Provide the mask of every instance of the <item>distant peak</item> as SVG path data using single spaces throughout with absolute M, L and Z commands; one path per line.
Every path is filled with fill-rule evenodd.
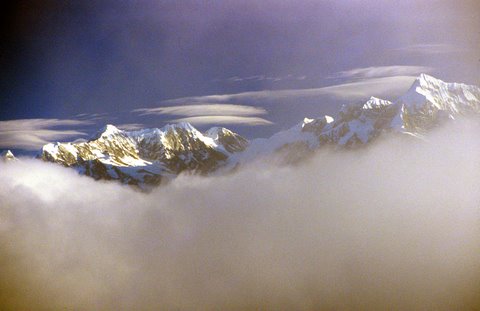
M 425 73 L 421 73 L 417 78 L 417 79 L 422 80 L 426 80 L 437 79 L 432 76 Z
M 315 119 L 305 117 L 303 121 L 303 123 L 302 127 L 307 124 L 311 123 L 315 121 Z
M 316 119 L 304 118 L 303 122 L 301 125 L 302 131 L 312 132 L 316 132 L 319 130 L 323 129 L 326 125 L 334 122 L 334 118 L 330 116 L 326 115 L 323 115 L 325 116 Z
M 332 123 L 334 120 L 334 118 L 328 115 L 325 115 L 323 118 L 327 124 Z
M 188 129 L 195 129 L 192 125 L 191 123 L 187 122 L 179 122 L 179 123 L 175 125 L 178 127 Z
M 219 127 L 213 127 L 209 129 L 204 133 L 204 136 L 214 139 L 218 139 L 219 134 L 222 132 L 223 132 L 223 128 Z
M 367 109 L 378 108 L 391 105 L 392 103 L 392 102 L 372 96 L 362 107 L 362 109 Z
M 326 124 L 332 123 L 334 120 L 334 118 L 328 115 L 325 115 L 319 118 L 314 119 L 305 117 L 303 121 L 303 126 L 307 124 L 313 123 L 316 122 L 323 122 Z
M 12 150 L 6 150 L 1 153 L 0 154 L 0 155 L 5 157 L 6 156 L 14 156 L 12 152 L 10 151 Z
M 12 150 L 7 150 L 0 153 L 0 158 L 6 161 L 11 160 L 16 160 L 16 157 L 14 155 L 11 151 Z
M 223 127 L 213 127 L 209 129 L 205 132 L 206 135 L 210 137 L 210 136 L 217 135 L 220 133 L 231 132 L 231 131 Z
M 93 139 L 97 139 L 101 137 L 106 137 L 110 136 L 115 135 L 122 132 L 122 131 L 118 129 L 118 128 L 111 124 L 107 124 L 98 131 L 93 137 Z
M 427 74 L 421 73 L 415 80 L 407 92 L 402 95 L 399 100 L 403 102 L 410 102 L 413 100 L 412 97 L 418 96 L 419 92 L 422 93 L 428 90 L 436 89 L 443 86 L 447 84 L 443 81 Z
M 419 85 L 431 84 L 435 84 L 444 83 L 443 81 L 427 74 L 423 73 L 417 77 L 415 82 L 421 84 Z
M 221 137 L 230 136 L 239 136 L 238 134 L 224 127 L 212 127 L 205 132 L 204 135 L 206 137 L 212 138 L 213 140 L 217 140 L 221 138 Z
M 180 123 L 169 124 L 165 125 L 161 130 L 164 132 L 166 132 L 170 130 L 174 130 L 181 129 L 188 131 L 198 131 L 188 122 L 178 122 Z
M 117 127 L 111 124 L 108 124 L 104 126 L 103 129 L 104 132 L 115 132 L 120 131 Z

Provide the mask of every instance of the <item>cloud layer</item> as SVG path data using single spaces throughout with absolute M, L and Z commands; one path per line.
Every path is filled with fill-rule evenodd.
M 288 75 L 280 76 L 257 75 L 247 76 L 246 77 L 234 76 L 230 77 L 224 80 L 219 79 L 215 79 L 212 81 L 217 82 L 238 83 L 242 82 L 263 81 L 277 82 L 282 81 L 293 81 L 297 80 L 298 81 L 305 80 L 307 77 L 304 75 L 300 75 L 286 74 Z
M 6 310 L 35 309 L 115 310 L 194 309 L 281 309 L 304 310 L 332 309 L 351 310 L 357 309 L 448 310 L 473 309 L 480 301 L 480 239 L 479 218 L 480 144 L 478 125 L 463 125 L 434 133 L 428 143 L 396 140 L 382 142 L 366 150 L 354 152 L 321 152 L 309 161 L 296 167 L 279 167 L 261 162 L 226 176 L 208 177 L 181 176 L 170 184 L 145 195 L 114 183 L 98 182 L 53 164 L 24 160 L 12 165 L 0 164 L 0 234 L 1 256 L 0 303 Z
M 382 77 L 405 76 L 417 76 L 422 73 L 427 73 L 433 70 L 432 68 L 423 66 L 380 66 L 376 67 L 356 68 L 354 69 L 340 72 L 334 75 L 333 78 L 361 79 L 365 79 Z
M 273 123 L 263 118 L 253 116 L 268 114 L 264 108 L 259 107 L 235 104 L 213 103 L 207 103 L 203 101 L 191 100 L 189 102 L 201 102 L 201 104 L 185 104 L 181 101 L 185 101 L 189 99 L 181 99 L 179 100 L 165 101 L 178 104 L 182 102 L 180 106 L 171 106 L 151 108 L 140 108 L 132 111 L 138 113 L 142 116 L 149 115 L 163 115 L 182 116 L 186 117 L 169 120 L 169 122 L 189 122 L 196 125 L 215 124 L 237 124 L 254 126 L 259 125 L 268 125 Z
M 295 100 L 300 100 L 303 98 L 315 97 L 330 96 L 339 99 L 353 101 L 364 99 L 373 96 L 389 96 L 387 97 L 397 96 L 406 91 L 416 78 L 413 76 L 405 76 L 401 75 L 388 77 L 370 78 L 352 82 L 317 88 L 278 90 L 270 90 L 247 92 L 232 94 L 211 95 L 181 98 L 165 101 L 165 103 L 172 104 L 183 104 L 191 102 L 206 103 L 210 104 L 220 102 L 224 103 L 231 102 L 239 102 L 258 103 L 273 102 L 277 100 L 288 98 Z M 364 77 L 369 72 L 375 71 L 373 66 L 372 68 L 356 69 L 362 72 Z
M 206 103 L 202 104 L 197 104 L 178 106 L 172 106 L 152 108 L 147 108 L 135 109 L 134 112 L 138 112 L 142 115 L 148 115 L 152 114 L 165 115 L 192 116 L 210 116 L 219 115 L 242 116 L 261 115 L 267 113 L 265 109 L 258 107 L 242 105 L 226 104 L 211 104 Z
M 208 124 L 225 125 L 246 125 L 253 126 L 266 125 L 270 125 L 273 123 L 263 118 L 255 117 L 228 116 L 216 115 L 210 116 L 198 116 L 192 117 L 182 118 L 171 120 L 173 122 L 188 122 L 195 125 L 204 125 Z
M 34 150 L 38 149 L 45 144 L 54 141 L 87 134 L 83 132 L 69 128 L 92 124 L 91 120 L 59 119 L 18 119 L 16 120 L 0 121 L 0 148 L 6 148 L 30 150 Z M 58 129 L 58 127 L 62 127 L 64 129 Z

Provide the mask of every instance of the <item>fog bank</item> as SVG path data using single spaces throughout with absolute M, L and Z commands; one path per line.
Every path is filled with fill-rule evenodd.
M 170 184 L 146 195 L 115 183 L 98 182 L 56 165 L 35 160 L 26 160 L 0 165 L 0 305 L 7 310 L 51 310 L 64 309 L 87 310 L 152 310 L 167 309 L 192 310 L 221 309 L 353 310 L 364 309 L 436 310 L 473 309 L 480 305 L 480 127 L 477 123 L 464 123 L 437 130 L 424 142 L 391 138 L 365 150 L 346 152 L 320 152 L 304 164 L 290 168 L 258 163 L 227 176 L 204 178 L 183 175 Z

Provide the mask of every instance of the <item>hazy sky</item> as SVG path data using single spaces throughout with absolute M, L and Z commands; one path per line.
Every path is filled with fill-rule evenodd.
M 298 123 L 306 116 L 313 117 L 325 114 L 334 114 L 340 104 L 366 100 L 371 94 L 393 99 L 406 90 L 419 73 L 426 72 L 443 80 L 480 85 L 480 4 L 476 1 L 425 0 L 385 1 L 362 0 L 338 1 L 33 1 L 20 1 L 3 9 L 0 94 L 0 148 L 26 148 L 13 143 L 34 133 L 43 133 L 27 140 L 28 149 L 35 149 L 45 141 L 70 140 L 80 137 L 86 137 L 106 123 L 121 125 L 125 128 L 160 127 L 173 120 L 189 120 L 202 130 L 218 124 L 231 128 L 248 137 L 264 137 Z

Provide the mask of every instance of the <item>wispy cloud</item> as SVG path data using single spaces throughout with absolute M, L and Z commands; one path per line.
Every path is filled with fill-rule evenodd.
M 301 89 L 275 90 L 269 90 L 228 94 L 190 97 L 168 100 L 163 103 L 170 104 L 182 104 L 191 102 L 202 103 L 210 103 L 247 102 L 253 104 L 259 104 L 267 102 L 273 102 L 286 99 L 297 100 L 305 98 L 328 96 L 338 99 L 354 101 L 364 99 L 373 96 L 383 96 L 394 97 L 399 95 L 408 89 L 415 80 L 416 76 L 395 76 L 391 77 L 386 77 L 366 79 L 352 82 L 317 88 Z
M 415 76 L 393 76 L 391 77 L 387 77 L 366 79 L 355 82 L 340 84 L 322 88 L 318 90 L 321 93 L 332 96 L 339 99 L 350 100 L 354 101 L 363 99 L 371 96 L 392 98 L 400 95 L 410 87 L 416 78 Z
M 95 120 L 99 120 L 104 119 L 109 116 L 108 115 L 107 113 L 94 113 L 90 114 L 86 113 L 82 113 L 75 115 L 76 116 L 74 117 L 80 120 L 91 120 L 89 121 Z
M 263 115 L 267 113 L 265 109 L 258 107 L 244 105 L 209 103 L 203 103 L 201 104 L 196 104 L 177 106 L 173 106 L 150 108 L 143 108 L 132 110 L 141 114 L 142 115 L 152 115 L 150 114 L 165 115 L 192 116 L 209 116 L 218 115 L 241 116 Z
M 237 76 L 233 76 L 226 79 L 216 79 L 212 81 L 216 82 L 239 83 L 243 82 L 256 81 L 268 81 L 272 82 L 287 81 L 293 81 L 297 80 L 298 81 L 305 80 L 307 77 L 304 75 L 300 75 L 286 74 L 288 75 L 279 76 L 257 75 L 248 76 L 244 77 Z
M 211 95 L 180 98 L 163 101 L 165 107 L 145 108 L 132 110 L 141 115 L 170 115 L 179 117 L 167 121 L 174 122 L 184 121 L 199 125 L 204 124 L 227 124 L 264 125 L 274 124 L 270 121 L 259 117 L 268 113 L 261 105 L 290 102 L 294 104 L 301 104 L 304 100 L 309 101 L 314 100 L 320 102 L 324 100 L 347 101 L 347 102 L 364 100 L 372 96 L 393 99 L 407 90 L 415 80 L 416 76 L 404 75 L 399 75 L 383 77 L 375 77 L 379 75 L 395 74 L 402 73 L 416 73 L 428 71 L 429 67 L 412 66 L 391 66 L 387 67 L 378 67 L 362 68 L 341 72 L 344 77 L 358 77 L 349 82 L 319 88 L 276 90 L 268 90 L 228 94 Z
M 40 148 L 45 144 L 54 141 L 76 136 L 81 136 L 86 135 L 86 133 L 78 130 L 68 129 L 68 127 L 73 127 L 92 124 L 92 120 L 58 119 L 18 119 L 16 120 L 0 121 L 0 148 L 6 148 L 30 150 L 35 150 Z M 61 129 L 55 129 L 58 127 L 64 127 Z
M 142 115 L 160 115 L 179 116 L 183 118 L 168 120 L 170 122 L 187 122 L 198 125 L 213 124 L 239 124 L 256 126 L 259 125 L 268 125 L 273 123 L 257 116 L 268 114 L 264 108 L 246 105 L 219 103 L 213 103 L 205 102 L 202 97 L 196 97 L 194 98 L 184 98 L 166 101 L 164 103 L 178 104 L 180 106 L 171 106 L 151 108 L 144 108 L 132 110 Z M 195 102 L 199 104 L 185 104 L 185 103 Z
M 373 67 L 357 68 L 350 70 L 345 71 L 341 71 L 337 73 L 330 77 L 331 78 L 361 79 L 366 79 L 384 77 L 404 76 L 413 75 L 418 75 L 421 73 L 425 73 L 429 72 L 433 70 L 433 68 L 424 66 L 406 66 L 398 65 L 396 66 L 379 66 Z
M 197 125 L 216 124 L 221 125 L 230 124 L 255 126 L 268 125 L 274 124 L 272 122 L 262 118 L 258 117 L 251 117 L 231 116 L 214 115 L 210 116 L 196 116 L 192 117 L 182 118 L 171 120 L 173 122 L 188 122 L 192 124 Z
M 415 44 L 393 49 L 395 51 L 400 51 L 412 53 L 425 54 L 443 54 L 463 52 L 467 50 L 466 49 L 449 44 L 437 43 L 425 43 L 423 44 Z

